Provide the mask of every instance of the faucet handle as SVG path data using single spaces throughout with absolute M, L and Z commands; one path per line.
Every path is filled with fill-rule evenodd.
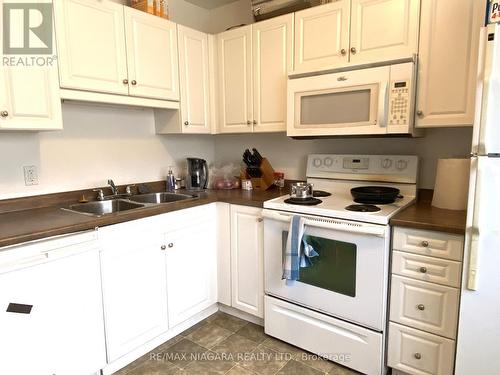
M 104 200 L 104 194 L 103 189 L 93 189 L 93 191 L 98 193 L 97 196 L 97 200 L 101 201 Z
M 136 186 L 137 185 L 133 184 L 131 185 L 127 185 L 125 191 L 126 194 L 128 195 L 132 195 L 132 188 Z

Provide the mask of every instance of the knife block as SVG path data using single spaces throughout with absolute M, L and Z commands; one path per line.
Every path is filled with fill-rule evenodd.
M 258 190 L 264 191 L 268 189 L 274 185 L 274 170 L 269 162 L 266 158 L 263 158 L 260 167 L 262 174 L 261 178 L 251 178 L 253 189 Z

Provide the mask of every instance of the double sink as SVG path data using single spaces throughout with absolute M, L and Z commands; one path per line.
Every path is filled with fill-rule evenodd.
M 81 203 L 70 205 L 69 208 L 62 208 L 65 210 L 98 217 L 109 214 L 132 210 L 142 208 L 159 204 L 170 203 L 187 200 L 197 199 L 199 196 L 179 193 L 159 192 L 161 193 L 152 193 L 126 196 L 126 198 L 117 198 L 94 201 L 86 203 Z

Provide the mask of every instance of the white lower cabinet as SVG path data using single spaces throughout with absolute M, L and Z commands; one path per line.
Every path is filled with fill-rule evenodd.
M 104 244 L 101 255 L 104 305 L 107 345 L 108 362 L 112 362 L 151 339 L 168 330 L 167 307 L 167 293 L 165 259 L 165 254 L 161 247 L 163 238 L 160 233 L 142 233 L 143 227 L 139 224 L 135 226 L 127 223 L 122 226 L 118 225 L 103 228 L 102 235 Z
M 445 338 L 427 333 L 397 324 L 391 322 L 389 325 L 389 338 L 388 365 L 394 369 L 403 371 L 404 373 L 422 375 L 432 374 L 445 375 L 449 375 L 453 373 L 453 368 L 455 348 L 455 341 Z
M 188 224 L 184 230 L 170 232 L 165 235 L 166 257 L 167 281 L 168 309 L 169 324 L 172 327 L 184 321 L 208 307 L 217 302 L 217 271 L 215 245 L 215 227 L 214 220 Z
M 463 236 L 453 234 L 407 228 L 395 227 L 393 234 L 393 246 L 388 353 L 388 366 L 394 369 L 393 374 L 432 375 L 447 375 L 453 373 L 461 279 L 460 274 L 462 266 L 461 260 L 463 256 Z
M 261 318 L 264 318 L 264 284 L 263 247 L 263 220 L 261 216 L 262 210 L 259 208 L 235 205 L 231 205 L 231 295 L 232 307 Z

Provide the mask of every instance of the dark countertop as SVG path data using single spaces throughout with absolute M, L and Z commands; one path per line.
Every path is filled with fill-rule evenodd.
M 447 210 L 434 207 L 431 205 L 432 197 L 432 190 L 419 190 L 419 199 L 415 205 L 410 206 L 393 217 L 390 221 L 390 226 L 408 227 L 418 229 L 430 230 L 464 235 L 466 227 L 466 211 Z
M 24 198 L 7 201 L 3 204 L 10 209 L 18 205 L 24 209 L 0 212 L 0 248 L 2 247 L 48 237 L 82 231 L 104 226 L 170 212 L 214 202 L 222 202 L 259 207 L 263 207 L 263 202 L 285 194 L 284 190 L 274 188 L 267 191 L 221 190 L 210 190 L 200 194 L 200 199 L 163 204 L 97 217 L 90 216 L 63 210 L 60 207 L 67 207 L 70 203 L 66 202 L 53 203 L 57 200 L 51 195 L 50 199 L 41 196 L 36 202 L 37 197 Z M 52 205 L 44 207 L 38 207 L 40 200 L 50 200 Z M 31 198 L 31 202 L 25 201 Z M 77 203 L 73 199 L 71 203 Z

